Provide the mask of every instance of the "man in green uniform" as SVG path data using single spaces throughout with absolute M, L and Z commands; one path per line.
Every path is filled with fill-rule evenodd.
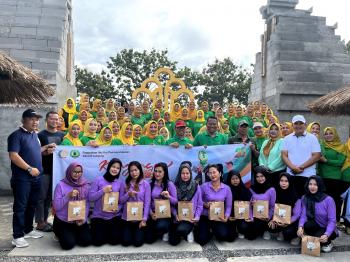
M 211 117 L 208 117 L 206 126 L 208 131 L 197 134 L 194 140 L 193 145 L 196 146 L 203 146 L 222 145 L 227 144 L 227 136 L 223 134 L 218 132 L 218 119 L 215 117 L 209 116 Z

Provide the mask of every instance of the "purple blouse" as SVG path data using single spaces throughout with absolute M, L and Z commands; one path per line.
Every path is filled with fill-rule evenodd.
M 168 183 L 168 187 L 167 191 L 168 191 L 170 196 L 169 199 L 170 204 L 171 208 L 171 211 L 174 216 L 176 216 L 176 210 L 178 201 L 177 198 L 177 191 L 175 186 L 173 182 L 169 181 Z M 151 209 L 153 213 L 155 209 L 155 207 L 154 200 L 159 199 L 166 199 L 161 196 L 161 192 L 163 191 L 163 187 L 162 186 L 155 183 L 151 193 Z
M 221 182 L 219 188 L 216 192 L 212 186 L 212 182 L 207 182 L 201 185 L 202 197 L 203 203 L 214 202 L 224 202 L 225 210 L 225 217 L 230 217 L 232 206 L 232 195 L 231 190 L 228 186 Z M 202 213 L 203 216 L 208 216 L 208 209 L 204 207 Z
M 192 209 L 194 219 L 197 221 L 199 221 L 201 213 L 202 213 L 203 209 L 203 205 L 202 194 L 201 187 L 198 185 L 195 193 L 191 200 L 191 201 L 193 205 L 193 211 Z M 176 208 L 176 215 L 178 214 L 177 211 L 178 211 Z
M 259 200 L 268 201 L 269 207 L 269 219 L 272 219 L 274 213 L 274 209 L 276 198 L 276 192 L 274 188 L 272 187 L 271 187 L 263 194 L 259 194 L 255 193 L 251 188 L 250 190 L 252 193 L 252 200 Z

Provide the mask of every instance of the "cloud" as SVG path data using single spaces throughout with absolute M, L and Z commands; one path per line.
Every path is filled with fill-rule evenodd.
M 264 21 L 260 15 L 259 8 L 267 3 L 267 0 L 239 1 L 225 0 L 213 1 L 209 0 L 197 1 L 179 0 L 175 1 L 147 0 L 112 0 L 96 1 L 74 0 L 73 7 L 76 62 L 83 65 L 93 65 L 94 70 L 99 70 L 97 64 L 104 65 L 108 59 L 122 49 L 129 48 L 140 50 L 155 48 L 160 49 L 168 49 L 170 58 L 179 62 L 179 66 L 187 66 L 195 69 L 199 69 L 216 58 L 221 59 L 228 56 L 238 63 L 246 67 L 255 62 L 255 54 L 260 51 L 260 37 L 264 29 Z M 350 8 L 350 2 L 342 0 L 325 1 L 309 0 L 300 0 L 297 8 L 304 9 L 314 6 L 314 15 L 326 16 L 329 25 L 339 22 L 339 29 L 335 32 L 350 41 L 350 32 L 346 29 L 350 19 L 347 13 Z

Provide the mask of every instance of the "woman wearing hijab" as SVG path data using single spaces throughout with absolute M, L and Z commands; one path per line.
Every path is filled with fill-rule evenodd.
M 139 125 L 133 125 L 133 136 L 134 142 L 135 144 L 139 144 L 140 137 L 142 136 L 142 127 Z
M 318 237 L 320 238 L 321 250 L 326 253 L 331 252 L 333 245 L 331 241 L 335 239 L 338 235 L 338 232 L 336 226 L 336 208 L 334 200 L 330 196 L 325 193 L 325 187 L 322 178 L 315 176 L 310 176 L 305 186 L 305 194 L 302 198 L 302 210 L 299 222 L 299 228 L 297 233 L 300 238 L 306 235 Z
M 64 122 L 64 118 L 61 116 L 59 116 L 59 119 L 57 125 L 57 130 L 65 133 L 66 135 L 67 131 L 67 127 L 66 129 Z
M 214 112 L 210 111 L 209 109 L 209 105 L 208 101 L 203 101 L 201 104 L 201 109 L 204 113 L 204 117 L 206 121 L 210 116 L 214 116 L 215 115 Z
M 80 139 L 82 143 L 84 146 L 89 145 L 93 145 L 95 141 L 97 138 L 97 122 L 95 119 L 91 118 L 89 118 L 86 122 L 84 128 L 84 133 L 82 137 Z
M 223 119 L 225 118 L 223 109 L 220 107 L 218 108 L 217 109 L 215 113 L 215 118 L 216 116 L 218 120 L 221 124 L 223 123 Z
M 191 166 L 186 163 L 180 165 L 178 173 L 175 182 L 177 193 L 177 197 L 178 201 L 187 201 L 192 203 L 193 209 L 192 208 L 193 219 L 190 221 L 180 221 L 176 211 L 176 223 L 174 223 L 170 231 L 169 236 L 169 244 L 174 245 L 180 244 L 181 238 L 186 238 L 189 243 L 192 243 L 194 240 L 193 232 L 194 227 L 194 223 L 197 223 L 199 221 L 203 208 L 202 196 L 200 186 L 193 180 Z
M 108 117 L 109 115 L 109 113 L 113 111 L 114 111 L 114 102 L 112 98 L 106 100 L 105 112 Z
M 189 103 L 189 108 L 188 106 L 189 112 L 189 118 L 193 121 L 195 121 L 197 116 L 196 104 L 194 100 L 191 100 Z
M 99 108 L 102 107 L 102 101 L 99 99 L 95 99 L 93 102 L 93 107 L 92 105 L 91 113 L 94 118 L 96 118 L 97 114 Z
M 229 138 L 231 135 L 231 133 L 229 129 L 229 123 L 228 119 L 224 118 L 222 118 L 221 123 L 221 127 L 222 133 L 228 136 Z
M 106 114 L 105 109 L 102 107 L 100 107 L 97 112 L 96 117 L 97 118 L 95 118 L 97 122 L 100 122 L 104 127 L 107 123 L 108 125 L 108 118 Z
M 176 122 L 176 120 L 180 119 L 181 117 L 182 110 L 181 109 L 181 105 L 178 103 L 174 103 L 174 105 L 170 113 L 171 117 L 171 121 Z
M 118 209 L 113 212 L 107 212 L 103 210 L 103 198 L 106 193 L 117 192 L 119 193 L 119 198 L 125 194 L 125 185 L 123 181 L 119 179 L 122 168 L 122 162 L 118 158 L 114 158 L 109 161 L 105 175 L 96 177 L 90 189 L 89 200 L 94 203 L 94 208 L 91 217 L 91 227 L 92 243 L 97 246 L 100 246 L 107 243 L 113 245 L 119 244 L 121 237 L 121 225 L 122 205 L 118 198 Z
M 63 140 L 61 143 L 61 145 L 72 146 L 83 146 L 83 145 L 79 138 L 80 132 L 81 132 L 81 128 L 79 123 L 76 119 L 76 121 L 72 121 L 69 126 L 67 135 L 65 135 Z
M 108 123 L 112 122 L 113 121 L 117 121 L 117 115 L 116 111 L 110 111 L 108 115 Z
M 126 114 L 125 108 L 121 106 L 119 108 L 118 106 L 117 113 L 118 122 L 119 126 L 122 126 L 125 120 Z
M 133 245 L 136 247 L 142 246 L 144 242 L 145 238 L 146 225 L 148 218 L 150 209 L 151 197 L 151 191 L 150 184 L 142 178 L 144 177 L 142 166 L 139 162 L 135 161 L 131 161 L 128 166 L 128 175 L 125 181 L 125 194 L 120 197 L 120 202 L 123 206 L 122 221 L 123 221 L 122 228 L 122 237 L 121 242 L 123 246 L 128 246 Z M 143 217 L 142 221 L 127 221 L 127 202 L 143 202 Z
M 79 103 L 76 104 L 76 111 L 78 111 L 78 112 L 82 110 L 82 104 L 85 103 L 89 103 L 90 99 L 89 95 L 85 93 L 81 93 L 79 94 L 80 100 L 79 98 Z M 85 107 L 84 110 L 87 110 Z M 90 106 L 89 104 L 89 108 L 90 110 Z
M 115 121 L 111 121 L 108 125 L 111 130 L 112 130 L 113 138 L 114 139 L 120 139 L 120 126 L 118 122 L 119 121 L 114 120 Z
M 318 139 L 320 138 L 321 126 L 319 122 L 313 122 L 311 123 L 307 126 L 306 131 L 310 133 L 315 135 Z
M 222 182 L 223 168 L 221 164 L 216 164 L 206 167 L 211 182 L 207 182 L 201 185 L 202 198 L 203 204 L 203 210 L 199 221 L 198 226 L 195 230 L 195 241 L 201 245 L 204 245 L 209 242 L 213 234 L 217 240 L 222 241 L 230 241 L 230 237 L 229 230 L 227 222 L 229 217 L 230 217 L 232 205 L 232 194 L 230 188 Z M 220 221 L 213 221 L 208 218 L 210 206 L 211 202 L 215 202 L 216 201 L 224 202 L 224 218 Z
M 89 207 L 88 194 L 89 196 L 89 188 L 88 181 L 83 176 L 83 166 L 76 162 L 72 162 L 66 170 L 66 176 L 56 186 L 53 199 L 53 207 L 55 211 L 55 215 L 53 225 L 53 230 L 63 250 L 71 250 L 75 245 L 84 246 L 88 246 L 91 242 L 91 237 L 89 227 L 87 223 L 87 219 Z M 84 220 L 68 222 L 68 207 L 69 201 L 76 201 L 79 200 L 86 200 L 85 213 L 86 215 Z
M 121 129 L 120 134 L 120 139 L 124 146 L 125 145 L 134 145 L 135 143 L 133 137 L 133 127 L 132 123 L 124 123 Z
M 97 139 L 96 140 L 98 146 L 110 146 L 112 143 L 113 137 L 112 130 L 107 126 L 108 127 L 103 127 Z
M 152 116 L 152 114 L 150 112 L 150 106 L 148 101 L 146 100 L 144 100 L 142 104 L 142 117 L 144 118 L 145 122 L 146 123 L 151 120 Z
M 76 107 L 75 103 L 73 98 L 68 98 L 66 101 L 65 105 L 61 109 L 59 112 L 59 116 L 63 117 L 64 120 L 64 124 L 65 128 L 68 128 L 69 124 L 72 120 L 75 114 L 77 114 Z
M 77 121 L 79 123 L 81 130 L 80 138 L 83 134 L 83 132 L 85 124 L 88 118 L 92 118 L 91 114 L 87 111 L 86 110 L 82 110 L 75 116 L 78 116 L 73 118 L 73 121 Z
M 231 117 L 235 116 L 235 108 L 234 104 L 230 103 L 228 106 L 227 113 L 225 114 L 225 118 L 227 118 L 230 122 Z
M 176 209 L 178 201 L 176 188 L 173 182 L 169 178 L 168 165 L 163 162 L 159 162 L 154 167 L 154 173 L 150 184 L 151 188 L 151 204 L 149 225 L 146 240 L 148 244 L 155 242 L 161 236 L 164 242 L 169 241 L 169 231 L 171 226 L 172 220 L 176 215 Z M 155 199 L 169 200 L 171 209 L 171 214 L 172 218 L 157 218 L 155 211 Z
M 160 118 L 161 120 L 161 114 L 160 110 L 159 110 L 155 108 L 153 111 L 152 117 L 152 121 L 153 120 L 157 122 Z
M 140 106 L 136 106 L 136 107 L 132 116 L 131 117 L 131 121 L 133 125 L 137 125 L 136 124 L 141 126 L 142 128 L 145 124 L 145 120 L 143 116 L 142 115 L 142 107 Z
M 282 142 L 283 140 L 280 135 L 280 127 L 276 124 L 272 124 L 269 128 L 269 139 L 264 141 L 260 150 L 259 159 L 259 165 L 264 167 L 269 170 L 269 174 L 267 178 L 268 178 L 270 184 L 276 188 L 278 187 L 279 181 L 279 173 L 286 171 L 286 166 L 284 162 L 283 162 L 281 150 L 282 148 Z
M 270 233 L 278 233 L 277 240 L 280 241 L 289 241 L 292 245 L 296 246 L 300 244 L 300 240 L 297 236 L 298 224 L 301 213 L 301 201 L 298 197 L 294 188 L 291 177 L 288 173 L 285 172 L 280 174 L 279 178 L 280 178 L 278 187 L 276 187 L 276 204 L 282 204 L 290 206 L 292 211 L 291 216 L 291 225 L 277 223 L 271 220 L 269 223 Z
M 159 112 L 161 117 L 165 116 L 164 115 L 163 101 L 160 97 L 159 99 L 157 99 L 154 105 L 154 109 L 157 109 Z
M 161 128 L 166 127 L 165 122 L 165 120 L 163 118 L 159 118 L 157 122 L 159 132 Z
M 165 125 L 167 128 L 170 134 L 170 138 L 174 136 L 175 132 L 175 124 L 172 120 L 171 122 L 171 116 L 169 112 L 167 111 L 164 112 L 164 117 Z
M 182 110 L 181 114 L 180 119 L 181 120 L 185 121 L 187 127 L 191 128 L 192 131 L 193 127 L 193 121 L 191 120 L 189 116 L 189 112 L 188 108 L 184 107 Z
M 165 143 L 165 141 L 163 137 L 158 134 L 158 126 L 156 122 L 154 121 L 150 121 L 145 127 L 145 135 L 140 137 L 139 145 L 164 145 Z
M 341 179 L 342 173 L 342 168 L 344 165 L 346 158 L 344 147 L 337 132 L 336 128 L 332 127 L 325 127 L 323 134 L 323 139 L 321 143 L 322 150 L 323 154 L 318 163 L 318 173 L 323 179 L 324 183 L 326 187 L 326 193 L 334 199 L 336 205 L 336 209 L 337 221 L 339 222 L 340 218 L 341 208 L 342 205 L 341 194 L 348 188 L 344 187 L 344 183 Z
M 281 133 L 283 138 L 292 133 L 293 133 L 293 126 L 291 122 L 283 122 L 281 126 Z
M 232 206 L 234 205 L 234 201 L 246 201 L 250 202 L 252 197 L 252 193 L 250 191 L 245 185 L 242 180 L 241 176 L 239 172 L 234 170 L 228 171 L 226 183 L 230 188 L 232 193 Z M 250 209 L 250 214 L 249 218 L 244 220 L 240 219 L 235 220 L 234 217 L 235 216 L 234 212 L 234 208 L 232 208 L 231 213 L 229 220 L 229 230 L 231 234 L 230 238 L 233 240 L 236 238 L 236 232 L 238 232 L 238 237 L 241 239 L 245 238 L 250 239 L 254 239 L 254 233 L 252 230 L 253 215 Z
M 263 235 L 264 240 L 270 240 L 271 236 L 268 230 L 268 225 L 269 221 L 273 218 L 274 209 L 276 198 L 276 191 L 269 183 L 266 176 L 267 172 L 266 168 L 261 166 L 257 166 L 255 170 L 255 179 L 254 183 L 251 187 L 252 197 L 252 203 L 254 204 L 257 200 L 268 201 L 269 211 L 269 215 L 267 219 L 262 219 L 254 218 L 253 226 L 253 230 L 254 234 L 252 234 L 251 239 L 255 239 L 257 237 Z
M 193 135 L 194 137 L 198 134 L 200 129 L 204 126 L 205 126 L 206 122 L 204 115 L 204 111 L 202 110 L 198 110 L 197 112 L 197 116 L 195 122 L 193 124 Z
M 166 141 L 170 139 L 170 134 L 167 128 L 165 126 L 163 127 L 159 130 L 159 134 L 163 136 L 165 140 Z

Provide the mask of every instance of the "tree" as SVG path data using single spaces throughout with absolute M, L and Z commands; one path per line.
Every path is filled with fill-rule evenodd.
M 85 68 L 80 68 L 76 66 L 75 68 L 76 80 L 76 85 L 78 93 L 87 93 L 90 97 L 105 100 L 109 98 L 118 98 L 111 80 L 108 79 L 106 72 L 102 71 L 101 74 L 95 74 L 89 71 Z
M 221 104 L 237 100 L 241 103 L 247 104 L 248 100 L 248 96 L 250 89 L 251 82 L 252 78 L 250 73 L 245 69 L 240 66 L 235 65 L 233 61 L 229 58 L 226 58 L 222 61 L 216 59 L 213 64 L 209 64 L 203 69 L 201 77 L 199 81 L 200 85 L 204 86 L 205 88 L 202 95 L 198 97 L 198 103 L 206 100 L 210 103 L 216 101 L 217 101 Z

